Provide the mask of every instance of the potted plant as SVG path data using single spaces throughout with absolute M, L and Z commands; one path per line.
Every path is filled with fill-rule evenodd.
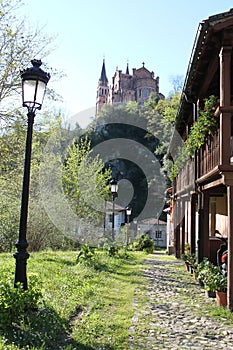
M 206 273 L 204 278 L 205 290 L 211 294 L 213 293 L 216 295 L 217 305 L 224 306 L 228 305 L 227 304 L 227 277 L 223 276 L 218 267 L 209 262 L 206 266 Z
M 190 254 L 185 253 L 181 255 L 182 260 L 184 260 L 185 266 L 187 271 L 189 271 L 189 258 Z
M 190 273 L 193 273 L 196 266 L 196 255 L 194 254 L 190 254 L 189 259 L 189 269 Z
M 188 272 L 193 273 L 193 270 L 195 266 L 196 262 L 196 255 L 194 254 L 182 254 L 182 259 L 184 260 L 186 267 L 187 271 L 190 271 Z
M 215 297 L 216 295 L 215 291 L 216 289 L 215 276 L 218 271 L 219 273 L 219 270 L 217 266 L 216 266 L 211 262 L 207 259 L 203 260 L 199 265 L 198 267 L 199 271 L 198 274 L 198 278 L 202 283 L 203 284 L 206 291 L 206 295 L 209 297 Z
M 205 257 L 201 262 L 197 264 L 196 262 L 195 271 L 196 278 L 201 286 L 204 286 L 204 282 L 205 274 L 207 273 L 206 266 L 206 265 L 208 261 L 209 260 Z
M 227 306 L 227 277 L 222 275 L 222 274 L 219 270 L 218 273 L 214 276 L 215 286 L 216 297 L 217 305 L 225 307 Z

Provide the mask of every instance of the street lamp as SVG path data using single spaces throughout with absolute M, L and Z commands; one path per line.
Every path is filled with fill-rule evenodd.
M 128 206 L 124 209 L 126 209 L 127 220 L 128 228 L 127 226 L 126 237 L 126 246 L 128 246 L 128 242 L 129 240 L 128 236 L 129 222 L 129 218 L 132 212 L 132 208 Z
M 114 203 L 115 199 L 117 196 L 118 188 L 118 184 L 116 180 L 114 179 L 113 178 L 110 182 L 110 188 L 112 195 L 113 206 L 112 215 L 112 239 L 114 242 L 114 214 L 115 208 Z
M 127 222 L 128 225 L 129 223 L 129 218 L 132 212 L 132 208 L 128 206 L 129 207 L 126 207 Z
M 29 194 L 30 173 L 31 153 L 33 126 L 35 115 L 35 111 L 41 109 L 44 97 L 46 87 L 51 75 L 43 71 L 40 67 L 42 63 L 40 60 L 35 59 L 31 61 L 32 67 L 28 68 L 21 72 L 22 86 L 22 97 L 23 107 L 27 107 L 28 111 L 27 115 L 28 119 L 28 124 L 26 141 L 25 152 L 24 175 L 23 179 L 21 203 L 21 211 L 19 233 L 18 241 L 16 244 L 17 252 L 13 255 L 16 260 L 15 279 L 14 284 L 16 288 L 18 282 L 22 283 L 25 290 L 27 289 L 27 277 L 26 270 L 27 260 L 29 257 L 27 250 L 28 245 L 26 237 L 27 227 L 28 206 Z

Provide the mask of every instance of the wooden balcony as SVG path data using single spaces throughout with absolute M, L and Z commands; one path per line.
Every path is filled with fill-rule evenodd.
M 209 137 L 206 143 L 201 148 L 198 152 L 198 177 L 203 177 L 201 176 L 205 175 L 212 170 L 218 165 L 220 164 L 220 134 L 219 129 L 218 129 L 213 136 Z
M 176 180 L 176 193 L 178 194 L 182 194 L 194 190 L 195 186 L 194 167 L 194 159 L 191 159 L 190 157 L 190 159 L 179 173 Z

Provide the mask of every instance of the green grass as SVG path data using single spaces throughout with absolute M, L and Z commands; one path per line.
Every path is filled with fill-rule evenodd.
M 31 254 L 27 265 L 29 284 L 30 289 L 30 273 L 37 274 L 42 283 L 43 302 L 37 311 L 29 311 L 23 321 L 14 323 L 11 327 L 0 331 L 0 349 L 7 349 L 11 350 L 22 349 L 44 350 L 49 349 L 81 349 L 128 349 L 128 334 L 133 314 L 132 306 L 135 290 L 144 279 L 141 274 L 142 270 L 142 263 L 146 256 L 142 253 L 130 253 L 127 259 L 118 256 L 110 257 L 102 251 L 97 251 L 92 258 L 81 264 L 76 264 L 77 252 L 70 251 L 68 252 L 44 252 Z M 7 272 L 12 278 L 12 285 L 14 280 L 14 259 L 11 254 L 0 254 L 0 269 Z
M 93 257 L 79 264 L 76 263 L 78 251 L 60 252 L 51 252 L 32 253 L 28 261 L 27 269 L 30 289 L 31 274 L 36 274 L 42 283 L 42 289 L 43 299 L 37 311 L 28 311 L 24 319 L 18 322 L 14 322 L 11 327 L 0 329 L 0 350 L 54 350 L 64 349 L 69 350 L 124 350 L 129 349 L 130 328 L 134 314 L 133 303 L 138 303 L 136 311 L 141 313 L 140 320 L 133 335 L 135 341 L 145 334 L 149 334 L 151 318 L 150 310 L 146 313 L 150 295 L 148 291 L 149 280 L 142 276 L 142 271 L 149 266 L 143 264 L 144 260 L 154 258 L 160 269 L 164 269 L 164 277 L 178 290 L 173 300 L 183 302 L 193 312 L 193 316 L 204 315 L 216 319 L 222 323 L 233 324 L 233 314 L 226 309 L 215 306 L 214 300 L 206 299 L 203 291 L 184 268 L 183 264 L 178 262 L 174 256 L 168 256 L 159 252 L 154 256 L 136 252 L 130 252 L 127 259 L 123 254 L 111 257 L 105 251 L 96 251 Z M 11 254 L 0 254 L 1 288 L 4 275 L 8 275 L 12 281 L 12 289 L 14 280 L 15 260 Z M 157 330 L 161 329 L 158 321 Z M 160 303 L 159 299 L 153 301 Z

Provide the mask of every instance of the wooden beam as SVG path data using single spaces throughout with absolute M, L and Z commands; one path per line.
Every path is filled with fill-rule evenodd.
M 217 56 L 213 56 L 215 57 L 209 62 L 207 70 L 205 73 L 205 78 L 203 83 L 201 87 L 199 92 L 199 96 L 206 96 L 207 92 L 208 89 L 210 84 L 213 79 L 213 78 L 217 71 L 218 67 L 218 58 Z
M 199 220 L 198 247 L 198 262 L 202 261 L 204 257 L 210 258 L 209 257 L 210 253 L 209 248 L 209 195 L 203 192 L 199 194 L 199 201 L 198 206 L 199 206 L 198 210 Z
M 191 220 L 190 224 L 191 228 L 191 240 L 190 242 L 191 254 L 194 254 L 196 251 L 196 209 L 197 199 L 197 195 L 196 193 L 191 195 L 191 204 L 190 202 L 191 208 L 191 215 L 190 220 Z
M 228 290 L 227 297 L 228 307 L 232 312 L 233 310 L 233 186 L 228 186 L 227 190 L 228 196 L 228 225 L 229 229 L 228 234 Z
M 213 31 L 217 32 L 218 31 L 222 31 L 220 30 L 227 28 L 225 27 L 229 27 L 233 26 L 233 21 L 232 16 L 227 20 L 222 21 L 219 23 L 214 25 L 213 27 Z
M 219 114 L 222 113 L 233 113 L 233 106 L 229 106 L 225 107 L 219 107 Z
M 232 46 L 222 46 L 219 56 L 220 58 L 220 106 L 228 108 L 231 104 L 231 62 Z M 230 146 L 229 142 L 231 134 L 231 113 L 224 113 L 226 112 L 220 114 L 220 164 L 230 164 Z
M 209 190 L 213 188 L 214 187 L 216 187 L 224 184 L 224 180 L 222 176 L 221 178 L 214 181 L 212 181 L 202 186 L 201 187 L 203 191 Z
M 210 253 L 209 244 L 210 246 L 209 239 L 209 195 L 208 195 L 204 193 L 203 196 L 203 257 L 210 257 Z

